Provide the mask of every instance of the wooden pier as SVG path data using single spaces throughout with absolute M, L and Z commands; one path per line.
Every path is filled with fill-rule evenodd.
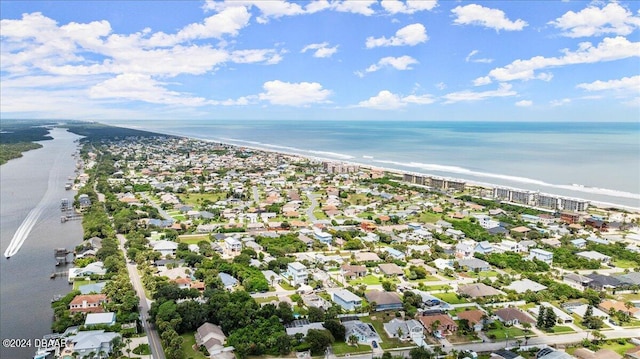
M 73 252 L 67 250 L 66 248 L 58 248 L 54 249 L 54 257 L 56 261 L 56 266 L 63 264 L 67 264 L 67 259 L 68 255 Z

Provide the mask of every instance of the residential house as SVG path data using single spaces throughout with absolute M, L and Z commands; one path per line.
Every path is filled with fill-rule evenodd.
M 489 271 L 491 267 L 489 263 L 483 260 L 476 258 L 470 258 L 466 259 L 461 259 L 457 261 L 458 265 L 462 268 L 464 268 L 471 271 Z
M 308 279 L 308 274 L 306 266 L 299 262 L 293 262 L 288 264 L 286 273 L 285 274 L 286 278 L 289 280 L 291 285 L 299 285 L 306 284 Z
M 362 303 L 362 299 L 348 290 L 346 289 L 341 289 L 332 293 L 332 300 L 346 311 L 352 311 L 359 307 L 361 307 Z
M 91 293 L 97 294 L 101 293 L 104 287 L 107 283 L 106 281 L 104 282 L 100 282 L 82 285 L 78 287 L 78 291 L 79 290 L 81 294 L 93 294 Z
M 572 273 L 568 273 L 563 276 L 563 281 L 570 286 L 576 289 L 583 290 L 587 288 L 589 284 L 593 281 L 591 278 L 578 274 Z
M 116 323 L 116 313 L 112 312 L 108 312 L 104 313 L 88 313 L 85 319 L 84 326 L 89 327 L 100 325 L 104 325 L 111 326 Z
M 353 335 L 357 338 L 357 343 L 362 344 L 370 345 L 375 340 L 378 344 L 381 340 L 380 337 L 375 330 L 372 325 L 368 323 L 364 323 L 359 320 L 349 320 L 343 322 L 345 329 L 345 336 L 344 340 L 347 341 L 350 336 Z
M 399 266 L 394 263 L 383 263 L 378 265 L 379 268 L 385 277 L 389 277 L 402 276 L 404 275 L 404 271 Z
M 225 289 L 229 291 L 233 291 L 233 290 L 238 284 L 238 280 L 232 276 L 226 273 L 222 272 L 221 271 L 218 275 L 219 278 L 222 282 Z
M 105 332 L 105 330 L 92 330 L 90 331 L 80 331 L 66 338 L 65 346 L 60 353 L 60 357 L 64 358 L 71 357 L 88 358 L 96 355 L 103 352 L 105 356 L 109 356 L 112 352 L 114 339 L 121 338 L 120 334 L 113 332 Z
M 544 244 L 554 248 L 559 248 L 562 244 L 562 243 L 559 239 L 555 238 L 544 238 L 540 240 L 543 244 Z
M 574 357 L 578 359 L 622 359 L 621 355 L 614 351 L 609 349 L 600 349 L 595 352 L 589 349 L 585 348 L 577 348 L 573 354 Z
M 455 257 L 458 258 L 469 258 L 473 257 L 477 243 L 473 240 L 464 240 L 457 243 L 455 249 Z
M 84 313 L 103 313 L 104 311 L 103 304 L 107 303 L 109 298 L 104 294 L 90 294 L 86 295 L 78 295 L 73 298 L 69 305 L 69 309 L 71 313 L 83 312 Z
M 365 293 L 365 297 L 370 304 L 376 302 L 375 311 L 396 310 L 403 308 L 403 303 L 401 299 L 397 293 L 393 292 L 389 292 L 377 290 L 372 290 Z
M 624 302 L 613 300 L 603 300 L 598 306 L 598 308 L 607 313 L 610 313 L 612 310 L 616 312 L 620 311 L 627 314 L 632 317 L 635 317 L 636 319 L 640 319 L 640 308 L 633 306 L 627 308 Z
M 557 323 L 573 323 L 574 320 L 572 316 L 568 315 L 567 313 L 556 307 L 550 303 L 546 302 L 541 302 L 540 305 L 529 309 L 529 313 L 530 312 L 537 317 L 539 314 L 540 307 L 551 308 L 554 312 L 557 318 Z
M 381 261 L 380 257 L 375 253 L 371 252 L 358 252 L 354 254 L 355 256 L 355 260 L 358 262 L 377 262 Z
M 553 261 L 553 253 L 550 252 L 542 249 L 536 248 L 534 248 L 530 250 L 528 259 L 531 260 L 536 259 L 548 264 L 549 265 L 551 265 Z
M 206 322 L 197 328 L 195 335 L 196 344 L 200 347 L 200 346 L 204 346 L 210 355 L 221 352 L 224 348 L 227 337 L 219 326 L 208 322 Z
M 598 290 L 614 290 L 626 286 L 625 284 L 621 282 L 618 278 L 612 276 L 596 273 L 592 273 L 585 276 L 593 280 L 587 285 L 591 288 Z
M 424 330 L 422 326 L 419 321 L 412 319 L 406 321 L 398 318 L 395 318 L 390 321 L 383 324 L 384 329 L 387 334 L 390 338 L 397 338 L 402 341 L 412 340 L 413 337 L 423 338 L 424 334 L 423 332 Z
M 227 251 L 232 252 L 240 252 L 242 249 L 242 242 L 239 240 L 233 237 L 226 237 L 224 240 L 225 247 Z
M 490 359 L 525 359 L 522 356 L 509 350 L 504 349 L 500 349 L 500 350 L 495 351 L 490 354 Z
M 445 234 L 449 236 L 455 240 L 461 240 L 465 238 L 465 234 L 462 231 L 451 228 L 450 228 L 445 231 Z
M 103 262 L 99 261 L 95 262 L 89 264 L 82 268 L 73 267 L 69 269 L 68 274 L 68 281 L 72 282 L 78 278 L 82 278 L 89 277 L 95 275 L 101 276 L 106 274 L 107 270 L 104 266 Z
M 170 256 L 174 256 L 177 250 L 178 243 L 172 241 L 162 240 L 155 241 L 150 241 L 149 243 L 153 250 L 158 252 L 164 257 Z
M 474 331 L 478 332 L 482 330 L 485 323 L 486 313 L 481 310 L 477 309 L 470 310 L 466 310 L 458 313 L 457 316 L 458 320 L 463 320 L 463 319 L 468 321 L 469 325 Z
M 357 279 L 355 278 L 363 277 L 367 275 L 367 270 L 366 266 L 358 265 L 354 265 L 344 264 L 342 265 L 341 266 L 341 273 L 344 278 L 349 279 Z
M 389 247 L 387 247 L 383 250 L 387 252 L 390 257 L 396 260 L 399 260 L 404 261 L 405 259 L 405 254 L 402 252 L 396 249 Z
M 586 247 L 586 245 L 587 241 L 583 238 L 576 238 L 578 239 L 571 240 L 570 243 L 575 247 L 579 249 L 582 249 Z
M 501 322 L 508 326 L 515 325 L 520 325 L 526 323 L 535 324 L 536 320 L 524 312 L 517 308 L 511 307 L 502 308 L 495 311 L 494 314 Z
M 301 320 L 295 320 L 290 323 L 285 325 L 286 334 L 290 336 L 294 336 L 299 333 L 302 333 L 305 337 L 310 329 L 319 330 L 325 330 L 323 323 L 319 322 L 310 322 L 305 319 Z
M 523 251 L 523 249 L 519 244 L 519 243 L 514 241 L 508 240 L 502 240 L 499 244 L 494 247 L 496 252 L 512 252 L 519 253 Z
M 494 251 L 494 247 L 493 246 L 490 242 L 486 241 L 483 241 L 478 243 L 474 249 L 475 254 L 476 253 L 485 254 L 489 254 L 493 252 Z
M 593 260 L 598 261 L 604 264 L 609 264 L 611 260 L 611 257 L 600 253 L 596 251 L 584 251 L 582 252 L 576 253 L 576 256 L 584 258 L 589 260 Z
M 519 294 L 525 293 L 526 291 L 537 292 L 547 289 L 547 287 L 541 284 L 531 280 L 527 278 L 515 281 L 514 281 L 509 285 L 503 288 L 505 289 L 512 290 Z
M 489 286 L 482 283 L 473 283 L 475 284 L 461 285 L 458 288 L 458 292 L 460 295 L 467 296 L 473 298 L 496 296 L 504 294 L 500 291 L 494 288 Z
M 418 319 L 425 329 L 430 333 L 437 337 L 441 337 L 455 333 L 457 331 L 458 327 L 454 320 L 450 316 L 446 314 L 438 314 L 434 315 L 425 315 L 418 317 Z
M 315 239 L 316 239 L 322 243 L 327 244 L 331 244 L 333 236 L 329 233 L 320 231 L 314 231 L 314 235 Z
M 173 282 L 177 284 L 179 289 L 190 289 L 191 287 L 191 279 L 187 277 L 183 278 L 184 277 L 180 277 L 173 280 Z

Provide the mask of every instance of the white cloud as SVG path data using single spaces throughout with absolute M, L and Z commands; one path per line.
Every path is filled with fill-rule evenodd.
M 501 30 L 512 31 L 521 31 L 524 27 L 528 25 L 524 20 L 518 19 L 514 21 L 509 20 L 506 15 L 502 10 L 489 8 L 474 4 L 463 6 L 458 6 L 451 10 L 456 16 L 454 20 L 454 24 L 463 25 L 476 25 L 494 29 L 497 31 Z
M 578 12 L 569 11 L 554 21 L 547 23 L 563 30 L 563 36 L 575 38 L 580 37 L 597 36 L 607 34 L 628 35 L 640 26 L 640 16 L 634 16 L 633 13 L 615 2 L 612 2 L 601 8 L 591 5 L 584 9 Z
M 550 105 L 554 107 L 564 106 L 565 105 L 571 103 L 571 99 L 567 98 L 565 98 L 563 99 L 550 101 Z
M 325 103 L 329 102 L 327 98 L 331 95 L 331 91 L 327 89 L 323 89 L 322 85 L 316 82 L 312 83 L 308 82 L 292 83 L 275 80 L 266 82 L 262 85 L 265 92 L 258 94 L 259 100 L 267 101 L 275 105 L 304 106 L 316 103 Z
M 527 60 L 515 60 L 512 63 L 500 68 L 496 68 L 490 71 L 488 77 L 492 78 L 498 81 L 528 80 L 535 79 L 549 80 L 551 75 L 547 73 L 536 74 L 537 70 L 553 67 L 560 67 L 569 65 L 584 64 L 611 61 L 632 57 L 640 57 L 640 42 L 631 42 L 621 36 L 613 38 L 604 38 L 601 43 L 594 47 L 591 43 L 587 42 L 581 43 L 576 51 L 563 50 L 564 56 L 560 57 L 549 57 L 537 56 Z
M 392 110 L 402 108 L 409 104 L 430 104 L 436 101 L 429 95 L 410 95 L 402 98 L 400 95 L 394 94 L 387 90 L 382 90 L 375 96 L 363 101 L 359 102 L 358 107 L 368 108 L 380 110 Z
M 363 15 L 368 16 L 375 14 L 375 11 L 370 7 L 378 2 L 375 0 L 344 0 L 342 1 L 337 1 L 332 5 L 332 9 L 339 12 L 343 12 L 354 13 Z
M 493 59 L 485 58 L 478 58 L 480 59 L 473 58 L 475 55 L 479 53 L 479 50 L 472 50 L 467 56 L 465 59 L 466 62 L 483 63 L 489 63 L 493 62 Z
M 239 50 L 233 51 L 230 55 L 230 60 L 236 63 L 258 63 L 263 62 L 270 65 L 279 63 L 282 59 L 281 55 L 274 50 L 270 49 L 252 49 L 248 50 Z
M 481 86 L 486 85 L 492 83 L 492 81 L 490 77 L 488 76 L 483 76 L 485 77 L 480 77 L 475 79 L 473 82 L 474 86 Z
M 426 10 L 430 11 L 437 6 L 437 0 L 424 0 L 414 1 L 408 0 L 403 3 L 402 1 L 398 0 L 382 0 L 380 4 L 388 13 L 393 14 L 401 13 L 406 14 L 412 14 L 416 12 Z
M 149 75 L 139 74 L 122 74 L 111 79 L 107 80 L 92 87 L 89 91 L 90 98 L 95 99 L 122 99 L 127 100 L 142 101 L 150 103 L 189 106 L 199 106 L 206 105 L 207 101 L 203 98 L 199 97 L 191 97 L 174 91 L 170 91 L 163 87 L 165 84 L 153 80 Z
M 398 57 L 385 57 L 381 59 L 375 64 L 370 65 L 365 71 L 368 72 L 374 72 L 379 70 L 385 67 L 392 67 L 398 70 L 410 70 L 412 69 L 411 65 L 420 63 L 417 60 L 410 56 L 404 56 Z
M 447 86 L 444 82 L 440 82 L 435 85 L 439 90 L 443 90 L 447 88 Z
M 591 83 L 580 83 L 575 87 L 584 89 L 588 91 L 606 91 L 610 90 L 627 92 L 627 90 L 630 94 L 637 95 L 640 90 L 640 75 L 629 77 L 624 77 L 619 79 L 604 81 L 599 80 Z
M 495 97 L 508 97 L 517 95 L 517 92 L 512 90 L 512 85 L 504 83 L 501 83 L 497 90 L 492 90 L 481 92 L 476 92 L 467 90 L 463 91 L 450 93 L 443 96 L 446 101 L 443 103 L 448 104 L 464 101 L 477 101 Z
M 390 38 L 383 37 L 379 38 L 369 37 L 366 40 L 366 47 L 371 48 L 385 46 L 414 46 L 420 43 L 426 42 L 428 39 L 424 25 L 417 23 L 406 26 L 400 29 Z
M 315 50 L 313 56 L 319 58 L 326 58 L 330 57 L 337 52 L 339 45 L 333 47 L 329 47 L 328 42 L 310 44 L 304 47 L 301 51 L 302 54 L 309 50 Z
M 529 107 L 533 105 L 533 102 L 530 100 L 522 100 L 515 103 L 515 105 L 519 107 Z

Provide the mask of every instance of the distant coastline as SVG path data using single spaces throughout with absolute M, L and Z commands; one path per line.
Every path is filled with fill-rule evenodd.
M 170 131 L 164 131 L 156 129 L 147 129 L 136 126 L 130 126 L 118 124 L 111 126 L 155 133 L 162 135 L 174 136 L 214 143 L 219 143 L 240 148 L 245 148 L 290 156 L 310 159 L 319 161 L 340 162 L 359 166 L 368 169 L 377 169 L 396 174 L 400 176 L 404 174 L 414 174 L 428 176 L 432 176 L 465 181 L 469 186 L 489 188 L 504 187 L 516 189 L 524 189 L 516 186 L 511 186 L 482 181 L 474 180 L 467 177 L 449 176 L 444 176 L 425 171 L 415 171 L 407 170 L 357 161 L 353 156 L 346 156 L 336 153 L 325 151 L 317 151 L 303 150 L 311 153 L 305 154 L 294 152 L 299 149 L 293 148 L 286 149 L 287 146 L 267 145 L 250 141 L 235 139 L 212 139 Z M 621 195 L 636 201 L 637 205 L 635 206 L 607 201 L 599 201 L 579 196 L 557 193 L 539 188 L 533 191 L 588 201 L 593 205 L 598 207 L 605 208 L 610 207 L 623 209 L 631 211 L 640 211 L 640 194 L 630 193 L 614 190 L 594 188 L 578 185 L 555 185 L 569 190 L 586 192 L 589 191 L 600 191 L 614 195 Z M 366 159 L 372 159 L 367 156 L 362 157 Z

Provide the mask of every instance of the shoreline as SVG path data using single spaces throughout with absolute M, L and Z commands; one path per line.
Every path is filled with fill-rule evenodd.
M 196 136 L 144 128 L 139 126 L 116 125 L 104 124 L 109 126 L 146 131 L 163 135 L 190 139 L 212 143 L 219 143 L 225 145 L 256 150 L 271 153 L 320 161 L 337 162 L 354 165 L 370 170 L 381 170 L 399 175 L 408 174 L 463 181 L 471 187 L 494 188 L 505 188 L 550 194 L 558 197 L 576 199 L 586 201 L 591 205 L 602 209 L 609 208 L 616 208 L 632 212 L 640 212 L 640 194 L 610 189 L 605 189 L 575 185 L 563 185 L 543 184 L 534 190 L 513 186 L 474 180 L 468 178 L 438 175 L 431 173 L 405 170 L 354 161 L 355 157 L 350 155 L 343 155 L 326 151 L 307 150 L 291 148 L 291 149 L 313 153 L 324 153 L 333 155 L 337 157 L 344 157 L 339 159 L 309 154 L 304 154 L 293 152 L 288 152 L 284 150 L 287 146 L 271 145 L 280 149 L 270 148 L 268 144 L 261 146 L 250 141 L 237 139 L 211 139 Z M 638 200 L 638 207 L 613 202 L 587 199 L 579 196 L 558 194 L 550 191 L 542 191 L 539 187 L 545 185 L 549 187 L 558 187 L 565 190 L 583 192 L 587 193 L 585 189 L 604 191 L 606 193 L 593 193 L 610 197 L 626 198 L 632 200 Z M 624 194 L 623 196 L 616 196 L 610 192 Z M 233 143 L 228 141 L 245 142 L 248 144 Z M 514 177 L 506 175 L 495 175 L 493 176 Z M 367 159 L 374 159 L 368 155 Z M 390 161 L 380 161 L 389 163 Z

